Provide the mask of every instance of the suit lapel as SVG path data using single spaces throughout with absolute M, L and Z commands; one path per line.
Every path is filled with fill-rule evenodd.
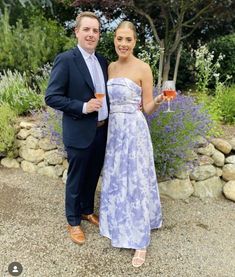
M 80 71 L 86 82 L 90 88 L 94 91 L 94 87 L 91 76 L 85 61 L 78 47 L 76 47 L 73 49 L 74 59 L 75 63 L 78 68 Z

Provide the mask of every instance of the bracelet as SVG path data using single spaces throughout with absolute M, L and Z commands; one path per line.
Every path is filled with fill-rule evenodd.
M 158 102 L 155 96 L 154 100 L 153 100 L 155 105 L 159 105 L 164 102 L 162 101 Z

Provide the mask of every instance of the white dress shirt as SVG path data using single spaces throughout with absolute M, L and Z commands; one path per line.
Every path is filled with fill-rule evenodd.
M 105 93 L 105 83 L 102 69 L 98 60 L 94 53 L 91 54 L 87 52 L 82 48 L 78 45 L 77 45 L 84 59 L 89 71 L 93 81 L 94 87 L 96 87 L 97 79 L 98 79 L 99 84 L 98 84 L 101 88 L 103 90 L 99 91 Z M 108 110 L 107 106 L 106 93 L 102 101 L 103 101 L 102 106 L 99 110 L 98 113 L 98 121 L 100 121 L 105 120 L 108 116 Z M 82 112 L 85 114 L 87 114 L 87 112 L 86 108 L 87 102 L 85 102 L 83 106 L 83 108 Z M 95 74 L 94 71 L 94 65 L 95 67 L 96 72 Z M 94 74 L 98 75 L 96 76 L 94 76 Z M 95 62 L 95 66 L 94 64 Z

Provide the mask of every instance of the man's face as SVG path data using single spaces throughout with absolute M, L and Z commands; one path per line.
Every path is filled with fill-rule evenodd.
M 75 32 L 78 43 L 83 49 L 89 53 L 93 53 L 94 52 L 99 40 L 100 33 L 99 28 L 99 22 L 94 18 L 85 17 L 81 19 L 80 26 L 77 28 L 75 28 Z

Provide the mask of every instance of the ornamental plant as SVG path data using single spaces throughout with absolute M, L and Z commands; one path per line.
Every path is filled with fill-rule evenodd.
M 25 74 L 22 74 L 16 71 L 14 72 L 8 70 L 0 75 L 0 103 L 7 103 L 15 111 L 17 115 L 22 115 L 26 114 L 31 111 L 40 109 L 44 105 L 43 98 L 43 94 L 38 94 L 28 86 L 27 81 Z
M 176 99 L 172 101 L 172 110 L 175 112 L 165 113 L 167 109 L 167 102 L 163 103 L 157 111 L 151 115 L 146 117 L 149 125 L 154 151 L 154 156 L 157 175 L 160 177 L 167 177 L 165 176 L 173 177 L 178 172 L 186 169 L 190 166 L 191 162 L 189 158 L 190 153 L 196 145 L 199 137 L 206 137 L 211 131 L 213 126 L 213 122 L 208 114 L 205 110 L 202 105 L 197 104 L 192 97 L 181 95 L 179 92 Z
M 50 138 L 51 142 L 56 144 L 59 150 L 64 154 L 64 149 L 62 137 L 62 115 L 63 113 L 61 111 L 53 109 L 49 107 L 47 107 L 46 111 L 42 111 L 42 121 L 40 122 L 40 126 L 43 130 L 44 137 L 45 136 L 51 137 Z
M 15 149 L 15 136 L 16 130 L 15 126 L 16 120 L 16 115 L 15 113 L 8 104 L 4 103 L 5 104 L 0 105 L 0 119 L 1 117 L 0 124 L 0 156 L 4 156 L 13 157 Z

